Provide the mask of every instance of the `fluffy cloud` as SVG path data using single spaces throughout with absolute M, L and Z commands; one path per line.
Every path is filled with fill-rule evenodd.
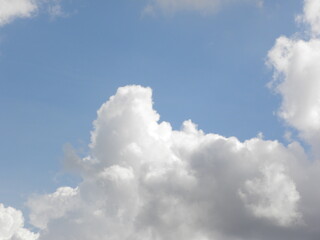
M 77 194 L 77 190 L 69 187 L 60 187 L 52 194 L 30 198 L 28 203 L 29 207 L 34 210 L 30 216 L 31 223 L 35 226 L 39 228 L 46 228 L 48 223 L 49 219 L 54 219 L 62 217 L 66 212 L 68 210 L 73 208 L 77 206 L 76 199 Z
M 0 0 L 0 26 L 4 25 L 12 21 L 17 18 L 25 18 L 30 17 L 34 14 L 38 7 L 35 0 Z
M 118 89 L 117 93 L 101 106 L 91 134 L 90 154 L 83 158 L 77 157 L 71 149 L 67 150 L 66 165 L 70 171 L 76 172 L 82 177 L 82 181 L 77 188 L 64 187 L 51 194 L 40 196 L 33 196 L 28 202 L 31 212 L 31 223 L 41 229 L 40 240 L 69 239 L 93 240 L 110 239 L 119 240 L 182 239 L 186 240 L 211 239 L 296 239 L 312 239 L 320 234 L 316 228 L 319 212 L 315 207 L 320 198 L 319 194 L 308 192 L 309 184 L 313 185 L 319 180 L 315 164 L 310 162 L 299 143 L 294 142 L 287 146 L 275 141 L 266 141 L 258 137 L 242 142 L 234 137 L 228 138 L 215 134 L 206 134 L 190 121 L 185 121 L 179 131 L 172 129 L 168 122 L 159 122 L 159 116 L 153 108 L 151 89 L 138 86 L 127 86 Z
M 275 45 L 268 54 L 269 62 L 275 69 L 275 77 L 272 83 L 272 87 L 281 95 L 283 99 L 281 108 L 278 115 L 285 120 L 288 124 L 299 131 L 300 137 L 312 145 L 315 153 L 319 155 L 320 133 L 320 65 L 320 39 L 316 37 L 320 32 L 320 2 L 317 0 L 305 0 L 304 14 L 299 17 L 308 25 L 307 40 L 295 36 L 290 38 L 282 36 L 277 40 Z
M 36 240 L 38 237 L 38 235 L 31 232 L 23 227 L 24 225 L 24 219 L 21 212 L 11 207 L 4 207 L 4 205 L 0 204 L 0 239 L 3 240 Z
M 320 2 L 315 0 L 305 0 L 304 9 L 304 14 L 300 16 L 299 15 L 297 21 L 301 21 L 309 25 L 310 30 L 312 35 L 315 36 L 319 36 L 320 32 L 320 14 L 319 16 L 320 8 Z
M 208 14 L 214 12 L 222 5 L 223 5 L 236 2 L 249 2 L 257 4 L 258 6 L 262 6 L 263 2 L 262 0 L 207 0 L 152 0 L 150 4 L 145 7 L 144 12 L 144 13 L 149 14 L 153 14 L 158 10 L 159 10 L 165 13 L 172 13 L 180 11 L 195 11 L 200 12 L 204 14 Z

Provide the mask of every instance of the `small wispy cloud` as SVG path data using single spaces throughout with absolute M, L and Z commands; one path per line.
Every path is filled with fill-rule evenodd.
M 10 23 L 17 19 L 24 18 L 30 18 L 36 16 L 40 12 L 47 12 L 51 18 L 64 17 L 68 15 L 63 11 L 61 4 L 61 0 L 0 0 L 0 27 Z
M 263 6 L 263 0 L 150 0 L 150 3 L 144 8 L 143 13 L 145 15 L 154 15 L 159 11 L 165 14 L 169 14 L 169 15 L 173 14 L 177 12 L 198 12 L 205 15 L 214 13 L 221 7 L 225 5 L 237 3 L 251 3 L 255 4 L 259 7 Z
M 65 12 L 61 4 L 61 0 L 51 0 L 53 1 L 49 1 L 46 6 L 47 10 L 48 13 L 52 20 L 53 19 L 67 17 L 69 16 L 69 14 Z

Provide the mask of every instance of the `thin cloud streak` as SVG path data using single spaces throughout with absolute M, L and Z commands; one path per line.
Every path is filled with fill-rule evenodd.
M 143 13 L 145 15 L 155 15 L 158 11 L 167 15 L 171 15 L 178 12 L 198 12 L 202 14 L 206 15 L 214 13 L 218 10 L 223 6 L 230 4 L 239 3 L 253 3 L 259 7 L 263 7 L 263 0 L 151 0 L 149 4 L 144 8 Z
M 35 16 L 42 11 L 47 12 L 52 18 L 61 17 L 67 16 L 67 14 L 63 12 L 61 5 L 61 0 L 0 0 L 0 27 L 2 27 L 13 22 L 17 19 L 26 18 L 31 18 Z

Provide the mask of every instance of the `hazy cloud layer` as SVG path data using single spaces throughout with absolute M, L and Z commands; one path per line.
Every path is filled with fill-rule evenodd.
M 81 176 L 82 181 L 76 188 L 60 187 L 52 194 L 32 196 L 27 203 L 30 209 L 30 221 L 40 232 L 39 240 L 68 240 L 72 239 L 91 240 L 208 240 L 216 239 L 229 240 L 319 240 L 320 236 L 319 224 L 320 220 L 320 193 L 317 186 L 320 179 L 319 151 L 320 135 L 320 41 L 317 37 L 317 27 L 320 11 L 317 16 L 307 6 L 317 6 L 318 0 L 306 0 L 304 14 L 300 17 L 308 26 L 307 39 L 280 37 L 268 54 L 268 62 L 275 68 L 275 78 L 271 85 L 283 98 L 279 114 L 287 124 L 296 129 L 303 140 L 312 145 L 312 160 L 299 143 L 293 140 L 287 147 L 277 141 L 268 141 L 258 137 L 241 142 L 235 137 L 228 138 L 215 134 L 207 134 L 200 130 L 189 120 L 184 122 L 180 130 L 173 130 L 168 122 L 159 122 L 159 114 L 153 109 L 152 89 L 139 86 L 128 86 L 120 88 L 98 111 L 91 137 L 88 156 L 80 158 L 71 147 L 66 150 L 66 166 L 68 170 Z M 0 236 L 6 240 L 34 240 L 37 236 L 23 228 L 23 218 L 19 211 L 0 205 L 0 222 L 8 223 L 0 226 Z
M 224 5 L 235 3 L 253 3 L 259 6 L 263 5 L 263 0 L 151 0 L 149 4 L 145 7 L 144 12 L 146 14 L 155 14 L 158 10 L 166 14 L 172 14 L 176 12 L 183 11 L 194 11 L 199 12 L 203 14 L 209 14 L 215 12 L 219 8 Z

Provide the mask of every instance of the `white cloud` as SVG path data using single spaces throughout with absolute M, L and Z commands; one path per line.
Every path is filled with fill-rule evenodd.
M 3 240 L 35 240 L 38 238 L 38 234 L 35 234 L 24 228 L 24 219 L 21 212 L 11 207 L 7 207 L 7 208 L 2 204 L 0 204 L 0 239 Z
M 320 2 L 316 0 L 305 0 L 304 3 L 304 11 L 303 15 L 298 16 L 298 21 L 301 21 L 308 25 L 309 25 L 310 30 L 312 35 L 315 36 L 319 36 L 320 34 L 320 13 L 319 15 L 320 9 Z
M 313 149 L 316 154 L 320 153 L 319 149 L 320 139 L 320 77 L 320 38 L 314 37 L 320 33 L 320 2 L 317 0 L 305 0 L 304 14 L 299 16 L 310 26 L 309 39 L 305 40 L 295 36 L 290 38 L 283 36 L 277 39 L 275 46 L 271 49 L 268 55 L 268 62 L 275 68 L 275 77 L 272 83 L 272 87 L 281 95 L 283 99 L 281 108 L 278 115 L 285 120 L 289 125 L 297 129 L 303 139 L 313 146 Z
M 271 164 L 261 169 L 262 177 L 251 180 L 246 180 L 244 188 L 246 192 L 240 191 L 241 196 L 247 204 L 248 207 L 252 209 L 253 213 L 257 216 L 264 217 L 272 219 L 282 225 L 285 226 L 291 225 L 293 221 L 300 221 L 300 213 L 298 212 L 296 203 L 300 200 L 300 196 L 296 189 L 295 183 L 284 173 L 284 169 L 282 165 L 275 164 Z
M 215 134 L 206 134 L 190 121 L 184 122 L 181 131 L 172 130 L 170 124 L 166 122 L 159 123 L 159 115 L 153 109 L 152 104 L 151 89 L 138 86 L 126 86 L 118 89 L 117 93 L 101 106 L 91 134 L 90 155 L 81 159 L 68 150 L 66 164 L 70 170 L 79 174 L 83 179 L 77 188 L 59 188 L 56 193 L 40 196 L 33 196 L 28 202 L 31 212 L 31 223 L 42 229 L 40 240 L 68 239 L 95 240 L 107 239 L 122 240 L 176 239 L 192 240 L 217 238 L 226 240 L 241 239 L 300 239 L 301 234 L 307 239 L 312 239 L 309 227 L 317 224 L 318 210 L 311 211 L 320 197 L 305 190 L 311 182 L 317 183 L 319 177 L 311 172 L 316 168 L 308 161 L 303 149 L 296 141 L 286 147 L 276 141 L 267 141 L 260 138 L 255 138 L 242 142 L 233 137 L 228 138 Z M 305 174 L 312 177 L 305 180 Z
M 0 0 L 0 27 L 10 23 L 16 19 L 21 18 L 29 18 L 35 16 L 39 12 L 43 11 L 48 13 L 51 18 L 62 17 L 68 16 L 63 10 L 61 4 L 61 0 Z
M 262 0 L 151 0 L 151 3 L 146 6 L 144 10 L 144 14 L 153 14 L 159 10 L 165 13 L 169 13 L 170 14 L 181 11 L 195 11 L 200 12 L 204 14 L 209 14 L 214 12 L 222 5 L 239 2 L 249 3 L 253 3 L 260 7 L 264 4 Z
M 32 16 L 36 11 L 38 7 L 36 1 L 34 0 L 0 0 L 0 26 L 4 25 L 8 23 L 9 23 L 17 18 L 27 18 Z

